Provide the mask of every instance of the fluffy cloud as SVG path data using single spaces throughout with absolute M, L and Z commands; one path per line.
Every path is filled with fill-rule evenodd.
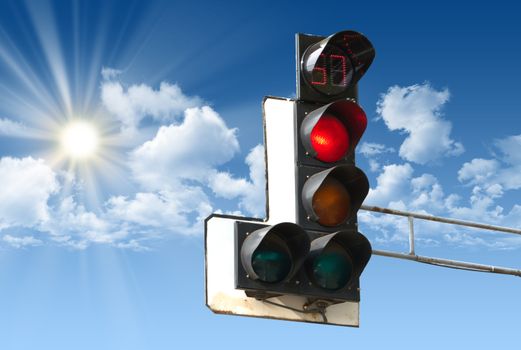
M 76 203 L 73 197 L 69 196 L 59 201 L 52 209 L 50 219 L 37 227 L 37 229 L 50 235 L 51 240 L 61 245 L 69 246 L 78 249 L 83 249 L 87 247 L 92 243 L 98 243 L 111 244 L 119 240 L 126 238 L 127 234 L 124 230 L 120 229 L 121 223 L 117 223 L 101 217 L 95 213 L 87 210 L 83 205 Z
M 175 191 L 163 191 L 156 193 L 138 193 L 131 199 L 122 196 L 118 196 L 110 198 L 107 204 L 108 210 L 108 215 L 114 220 L 120 220 L 129 224 L 138 226 L 142 229 L 148 229 L 148 234 L 157 236 L 164 231 L 187 235 L 198 233 L 202 231 L 202 222 L 212 211 L 208 198 L 201 188 L 186 186 Z
M 357 152 L 365 156 L 365 157 L 369 157 L 377 155 L 384 153 L 395 152 L 394 148 L 391 147 L 389 148 L 382 144 L 366 142 L 361 143 L 357 148 Z
M 223 166 L 239 153 L 237 129 L 228 127 L 220 115 L 196 96 L 186 96 L 178 85 L 163 81 L 158 87 L 141 84 L 124 85 L 120 80 L 122 71 L 110 68 L 103 68 L 100 95 L 107 122 L 104 132 L 105 149 L 101 157 L 88 164 L 83 163 L 61 176 L 59 161 L 54 170 L 41 159 L 4 157 L 0 162 L 0 245 L 18 247 L 37 245 L 47 243 L 79 249 L 84 249 L 94 244 L 102 244 L 127 249 L 146 250 L 149 243 L 173 234 L 193 235 L 203 232 L 203 219 L 216 210 L 212 202 L 218 201 L 227 206 L 226 200 L 230 200 L 228 212 L 263 216 L 265 204 L 264 151 L 262 146 L 254 147 L 247 156 L 245 162 L 250 175 L 240 179 L 232 172 L 224 171 Z M 28 136 L 32 129 L 16 121 L 0 118 L 0 136 Z M 85 176 L 105 172 L 110 176 L 118 175 L 124 178 L 121 186 L 106 186 L 108 182 L 100 181 L 101 186 L 96 188 L 93 179 Z M 96 206 L 90 199 L 100 200 Z M 104 167 L 110 161 L 111 169 Z
M 388 206 L 394 202 L 398 202 L 409 190 L 409 185 L 413 171 L 413 168 L 408 164 L 399 165 L 395 164 L 384 166 L 383 171 L 377 178 L 377 184 L 375 188 L 371 188 L 365 202 L 369 205 L 384 206 Z
M 458 172 L 458 180 L 461 182 L 471 184 L 481 184 L 486 182 L 493 178 L 500 166 L 499 162 L 494 159 L 485 159 L 477 158 L 469 162 L 464 163 Z
M 5 118 L 0 120 L 0 135 L 3 135 L 11 137 L 34 137 L 36 133 L 23 124 Z
M 132 85 L 126 88 L 118 81 L 112 80 L 120 73 L 116 70 L 105 68 L 102 73 L 106 79 L 101 86 L 101 94 L 102 102 L 106 109 L 122 123 L 122 129 L 137 129 L 141 120 L 148 117 L 160 122 L 170 122 L 175 120 L 188 108 L 201 105 L 201 99 L 197 97 L 189 97 L 184 94 L 178 85 L 165 82 L 161 83 L 159 89 L 155 90 L 146 84 Z
M 463 153 L 464 149 L 462 144 L 451 139 L 450 135 L 452 127 L 451 123 L 442 119 L 441 109 L 449 98 L 449 90 L 437 91 L 427 84 L 405 87 L 393 86 L 384 94 L 380 98 L 377 105 L 377 112 L 391 131 L 399 130 L 409 134 L 399 149 L 399 155 L 405 160 L 421 164 L 425 164 L 436 160 L 444 156 L 458 155 Z
M 413 177 L 414 170 L 410 164 L 406 163 L 401 165 L 395 164 L 384 166 L 382 171 L 377 178 L 377 182 L 375 187 L 370 189 L 369 193 L 364 203 L 368 205 L 372 205 L 392 208 L 400 210 L 421 211 L 428 211 L 432 213 L 442 213 L 446 208 L 446 199 L 442 187 L 437 179 L 434 175 L 425 173 L 417 177 Z
M 47 203 L 50 196 L 58 191 L 60 187 L 55 173 L 43 160 L 30 157 L 20 159 L 18 158 L 5 157 L 0 159 L 0 197 L 0 229 L 12 226 L 22 226 L 29 227 L 49 220 L 49 209 Z
M 133 151 L 131 155 L 130 164 L 134 177 L 144 188 L 155 190 L 164 189 L 166 185 L 176 186 L 180 179 L 201 180 L 215 167 L 225 163 L 231 159 L 239 149 L 239 145 L 236 135 L 236 129 L 229 129 L 220 116 L 208 106 L 200 108 L 192 108 L 185 111 L 185 120 L 179 125 L 162 126 L 153 139 L 145 143 Z
M 521 165 L 521 151 L 520 153 L 521 145 L 521 135 L 515 135 L 500 139 L 495 141 L 495 145 L 501 152 L 503 156 L 503 160 L 508 164 L 513 165 Z
M 209 176 L 209 186 L 217 196 L 229 199 L 240 198 L 239 207 L 255 217 L 263 217 L 265 214 L 265 163 L 264 148 L 261 144 L 252 149 L 246 158 L 246 163 L 249 167 L 249 180 L 242 178 L 235 178 L 230 173 L 224 172 L 216 172 Z
M 508 214 L 500 205 L 496 204 L 497 199 L 502 197 L 505 191 L 519 190 L 521 187 L 521 158 L 519 151 L 521 148 L 521 135 L 516 135 L 494 141 L 495 146 L 499 151 L 498 159 L 489 159 L 477 158 L 473 159 L 469 162 L 464 163 L 458 172 L 458 180 L 465 185 L 472 186 L 471 194 L 468 203 L 460 204 L 461 201 L 459 196 L 453 196 L 449 202 L 448 209 L 450 213 L 456 216 L 474 219 L 499 224 L 503 222 L 517 222 L 517 211 L 515 205 Z
M 381 167 L 380 163 L 378 160 L 379 155 L 386 153 L 390 153 L 395 152 L 395 149 L 391 147 L 387 147 L 383 144 L 364 142 L 357 147 L 357 152 L 367 158 L 369 163 L 370 169 L 373 172 L 379 171 Z
M 21 237 L 13 236 L 7 234 L 2 237 L 2 240 L 11 246 L 15 248 L 22 248 L 28 246 L 38 246 L 42 244 L 43 243 L 41 240 L 37 239 L 32 236 L 25 236 Z

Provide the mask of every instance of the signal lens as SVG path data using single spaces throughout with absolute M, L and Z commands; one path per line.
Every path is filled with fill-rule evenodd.
M 311 145 L 316 152 L 317 153 L 316 158 L 324 162 L 335 162 L 340 160 L 346 153 L 349 148 L 349 135 L 343 123 L 334 116 L 330 114 L 324 114 L 318 121 L 311 131 Z
M 275 283 L 282 281 L 290 272 L 292 264 L 291 261 L 291 257 L 288 248 L 283 241 L 277 236 L 273 236 L 267 241 L 262 243 L 252 255 L 252 268 L 259 277 L 262 282 Z
M 350 256 L 342 246 L 335 242 L 331 242 L 323 252 L 314 259 L 312 269 L 313 277 L 314 281 L 319 287 L 330 290 L 337 290 L 346 286 L 351 278 L 353 271 L 353 265 Z
M 340 181 L 333 177 L 327 177 L 312 197 L 312 206 L 314 211 L 318 217 L 318 223 L 324 226 L 337 226 L 345 222 L 349 217 L 351 210 L 351 198 L 349 193 L 344 185 Z

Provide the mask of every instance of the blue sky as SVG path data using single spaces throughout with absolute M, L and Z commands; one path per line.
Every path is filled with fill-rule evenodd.
M 213 211 L 262 217 L 264 213 L 261 100 L 266 95 L 290 97 L 295 93 L 294 35 L 298 32 L 325 35 L 347 29 L 363 32 L 376 48 L 376 58 L 360 85 L 360 102 L 368 114 L 369 124 L 358 149 L 357 162 L 370 178 L 371 192 L 364 203 L 512 227 L 521 227 L 521 124 L 518 120 L 521 107 L 521 54 L 519 5 L 498 0 L 493 6 L 467 2 L 289 2 L 63 1 L 0 1 L 0 305 L 0 349 L 101 349 L 244 348 L 334 347 L 369 348 L 512 348 L 517 345 L 521 287 L 518 278 L 452 270 L 373 256 L 362 278 L 361 328 L 357 329 L 216 315 L 204 306 L 204 249 L 202 220 Z M 430 224 L 417 225 L 417 253 L 521 268 L 519 237 Z M 406 251 L 406 221 L 362 212 L 359 217 L 361 230 L 377 249 Z M 86 119 L 97 129 L 99 146 L 94 156 L 78 158 L 62 145 L 63 134 L 75 119 Z

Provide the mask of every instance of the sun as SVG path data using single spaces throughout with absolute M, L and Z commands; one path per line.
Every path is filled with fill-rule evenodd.
M 91 123 L 85 120 L 77 120 L 71 122 L 64 127 L 61 134 L 61 146 L 63 150 L 69 157 L 77 159 L 87 158 L 95 155 L 99 145 L 99 133 L 95 126 Z

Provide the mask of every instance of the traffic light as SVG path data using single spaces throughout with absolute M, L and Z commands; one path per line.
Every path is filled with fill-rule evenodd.
M 294 163 L 296 201 L 295 206 L 296 214 L 295 223 L 286 222 L 270 225 L 239 221 L 235 222 L 235 276 L 236 288 L 244 290 L 248 296 L 261 300 L 280 295 L 294 295 L 307 297 L 310 303 L 320 301 L 328 305 L 349 301 L 358 302 L 360 298 L 359 278 L 371 256 L 371 244 L 357 229 L 356 214 L 368 193 L 369 184 L 364 172 L 355 166 L 354 151 L 367 126 L 367 115 L 357 103 L 356 84 L 374 59 L 374 49 L 368 39 L 358 32 L 343 31 L 326 38 L 306 35 L 297 35 L 297 95 L 293 136 L 296 141 Z

